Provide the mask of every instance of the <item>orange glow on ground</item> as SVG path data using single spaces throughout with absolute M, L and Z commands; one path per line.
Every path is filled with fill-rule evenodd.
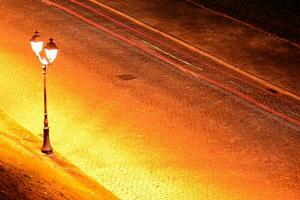
M 58 152 L 121 199 L 159 199 L 163 200 L 178 199 L 235 199 L 239 200 L 266 199 L 278 200 L 287 197 L 294 198 L 298 194 L 291 188 L 278 186 L 273 188 L 266 171 L 258 167 L 265 164 L 256 160 L 259 156 L 256 150 L 246 147 L 244 151 L 236 152 L 221 142 L 229 140 L 233 143 L 240 140 L 234 133 L 238 132 L 235 126 L 206 113 L 192 111 L 192 107 L 184 107 L 182 102 L 172 95 L 168 96 L 162 88 L 152 85 L 142 75 L 143 70 L 154 70 L 155 61 L 146 57 L 106 36 L 101 36 L 101 48 L 90 51 L 90 45 L 99 41 L 98 35 L 91 33 L 89 40 L 78 49 L 73 48 L 83 41 L 75 41 L 70 35 L 54 32 L 58 28 L 51 24 L 42 31 L 53 33 L 60 49 L 58 56 L 53 65 L 49 67 L 47 75 L 48 87 L 48 101 L 50 136 L 54 152 Z M 20 31 L 15 31 L 16 25 L 6 26 L 5 31 L 1 31 L 0 58 L 0 102 L 1 108 L 25 128 L 36 135 L 41 135 L 43 126 L 43 107 L 42 70 L 31 49 L 28 38 L 34 26 L 43 27 L 44 22 L 37 18 L 36 24 L 24 27 Z M 178 86 L 183 92 L 194 86 L 183 83 L 186 77 L 177 74 L 167 68 L 159 71 L 160 78 L 155 73 L 146 75 L 158 81 L 167 82 L 179 77 L 182 84 Z M 123 57 L 137 56 L 128 62 L 133 63 L 136 71 L 142 76 L 131 82 L 123 82 L 115 76 L 130 71 L 127 59 L 118 55 L 127 54 Z M 77 33 L 74 27 L 68 26 L 69 21 L 51 9 L 48 14 L 50 19 L 58 19 L 60 28 L 67 33 Z M 232 103 L 222 99 L 215 107 L 222 106 L 226 109 L 232 109 Z M 212 99 L 223 95 L 210 88 L 199 86 L 209 90 Z M 82 36 L 90 32 L 89 26 L 85 26 L 86 32 L 78 33 Z M 114 49 L 115 53 L 102 49 L 105 44 L 108 50 Z M 266 184 L 268 189 L 263 190 Z M 257 117 L 254 113 L 253 118 Z
M 116 92 L 110 84 L 97 79 L 84 79 L 89 74 L 81 70 L 73 71 L 68 66 L 76 64 L 64 61 L 59 61 L 49 68 L 48 76 L 49 86 L 49 120 L 51 140 L 54 150 L 60 153 L 90 176 L 94 178 L 122 199 L 133 199 L 137 198 L 148 199 L 204 199 L 208 196 L 213 199 L 252 199 L 255 195 L 256 191 L 244 193 L 242 188 L 237 188 L 238 181 L 231 182 L 233 176 L 243 177 L 243 173 L 229 175 L 227 170 L 217 166 L 218 174 L 206 167 L 207 163 L 203 163 L 201 172 L 194 175 L 193 168 L 188 167 L 191 163 L 187 160 L 184 166 L 169 165 L 168 159 L 172 162 L 178 160 L 186 159 L 184 154 L 177 153 L 175 158 L 162 148 L 154 149 L 159 135 L 175 130 L 168 126 L 157 126 L 157 124 L 168 124 L 168 116 L 163 112 L 159 113 L 160 120 L 155 117 L 158 113 L 153 113 L 150 107 L 144 106 L 136 108 L 143 114 L 135 116 L 130 109 L 136 102 L 130 103 L 129 94 Z M 1 62 L 6 61 L 6 68 L 1 68 L 1 80 L 0 85 L 2 89 L 0 100 L 6 111 L 25 127 L 37 135 L 41 134 L 43 119 L 42 81 L 41 70 L 35 60 L 26 63 L 24 58 L 20 57 L 16 59 L 12 54 L 3 53 L 3 49 L 0 58 Z M 155 134 L 152 141 L 144 137 L 141 132 Z M 115 176 L 122 177 L 122 183 L 116 184 Z M 209 159 L 209 152 L 201 152 L 203 158 Z M 124 192 L 122 188 L 131 188 L 129 193 Z M 139 118 L 144 126 L 133 120 Z M 60 74 L 60 70 L 67 70 L 64 75 Z M 235 185 L 235 189 L 229 188 L 231 184 Z M 251 177 L 252 181 L 260 177 Z M 223 169 L 226 176 L 221 175 Z M 65 74 L 71 74 L 66 79 Z M 160 161 L 156 166 L 155 160 Z M 96 90 L 98 95 L 93 95 Z M 158 97 L 163 101 L 164 97 Z M 109 100 L 107 94 L 111 95 Z M 9 75 L 14 73 L 14 77 Z M 147 116 L 142 115 L 147 112 Z M 211 180 L 216 180 L 213 184 Z

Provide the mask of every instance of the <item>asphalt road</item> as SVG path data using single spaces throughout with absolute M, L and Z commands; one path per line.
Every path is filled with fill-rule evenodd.
M 299 101 L 287 96 L 275 94 L 256 82 L 184 47 L 160 35 L 133 23 L 116 14 L 85 1 L 81 5 L 72 1 L 1 1 L 0 25 L 5 28 L 0 34 L 1 41 L 0 48 L 0 107 L 23 126 L 35 134 L 41 134 L 43 121 L 42 74 L 38 63 L 30 49 L 29 39 L 37 28 L 45 38 L 53 37 L 59 48 L 58 58 L 48 71 L 49 122 L 52 145 L 55 151 L 60 153 L 86 173 L 122 199 L 296 199 L 300 197 L 299 179 L 300 175 Z

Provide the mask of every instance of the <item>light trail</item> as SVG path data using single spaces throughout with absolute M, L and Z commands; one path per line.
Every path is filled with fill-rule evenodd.
M 166 38 L 179 44 L 210 59 L 221 65 L 231 69 L 232 70 L 249 78 L 252 80 L 256 81 L 266 88 L 262 89 L 267 91 L 267 89 L 271 88 L 286 95 L 290 96 L 300 101 L 300 97 L 296 96 L 292 96 L 295 94 L 289 94 L 289 91 L 281 92 L 283 90 L 274 85 L 269 83 L 265 83 L 258 81 L 256 77 L 238 68 L 233 66 L 229 66 L 223 61 L 216 57 L 194 47 L 165 33 L 139 21 L 136 19 L 129 16 L 110 7 L 104 4 L 94 0 L 88 0 L 91 2 L 99 6 L 112 12 L 113 13 L 123 17 L 126 19 L 131 21 L 140 26 L 165 37 Z M 155 42 L 174 51 L 191 59 L 197 62 L 195 59 L 183 52 L 178 50 L 167 44 L 163 43 L 155 38 L 148 35 L 143 32 L 129 26 L 101 12 L 82 3 L 75 0 L 67 0 L 94 13 L 105 18 L 106 19 L 126 29 Z M 202 67 L 192 65 L 186 61 L 182 60 L 171 54 L 167 53 L 159 48 L 155 46 L 151 45 L 151 46 L 160 51 L 188 65 L 197 70 L 203 71 Z M 258 88 L 258 85 L 248 81 L 242 80 L 239 76 L 234 76 L 234 78 L 251 85 Z M 232 76 L 227 73 L 223 70 L 218 69 L 223 73 L 227 75 Z M 272 92 L 271 95 L 275 95 Z M 206 67 L 211 67 L 207 65 Z
M 41 0 L 45 3 L 51 6 L 53 6 L 85 22 L 106 33 L 122 41 L 127 44 L 135 47 L 139 49 L 148 54 L 158 58 L 163 61 L 192 76 L 197 78 L 226 91 L 231 93 L 248 102 L 276 116 L 296 125 L 300 128 L 300 121 L 294 118 L 288 116 L 271 108 L 244 94 L 239 91 L 225 85 L 217 81 L 195 72 L 192 70 L 182 65 L 177 63 L 165 56 L 160 54 L 157 52 L 144 46 L 137 42 L 129 39 L 117 33 L 110 30 L 91 20 L 77 13 L 76 12 L 56 3 L 49 0 Z
M 204 69 L 200 67 L 197 66 L 197 67 L 191 64 L 190 63 L 179 58 L 161 49 L 156 46 L 152 45 L 149 43 L 145 41 L 141 41 L 150 47 L 159 51 L 162 53 L 171 57 L 191 67 L 192 67 L 197 70 L 204 71 Z
M 248 72 L 241 69 L 233 64 L 227 62 L 203 50 L 177 38 L 164 32 L 159 30 L 144 23 L 117 10 L 98 1 L 94 0 L 87 0 L 99 6 L 119 15 L 145 28 L 161 35 L 168 39 L 174 41 L 179 44 L 212 60 L 219 64 L 220 64 L 251 79 L 259 83 L 267 88 L 270 88 L 275 90 L 283 94 L 293 98 L 299 101 L 300 101 L 300 96 L 289 91 L 285 89 L 275 85 L 267 81 Z

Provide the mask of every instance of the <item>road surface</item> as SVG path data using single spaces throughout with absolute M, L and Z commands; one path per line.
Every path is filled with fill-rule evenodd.
M 51 140 L 54 151 L 58 152 L 121 199 L 250 199 L 299 199 L 300 143 L 300 105 L 297 99 L 270 89 L 250 78 L 230 69 L 159 34 L 134 23 L 119 15 L 88 1 L 67 0 L 63 1 L 41 1 L 35 0 L 21 1 L 1 1 L 0 26 L 6 28 L 1 32 L 0 57 L 1 68 L 0 77 L 0 107 L 9 115 L 30 131 L 38 135 L 42 132 L 43 118 L 42 71 L 30 48 L 29 40 L 34 31 L 38 29 L 45 40 L 52 36 L 59 48 L 58 58 L 48 70 L 48 98 L 49 121 Z

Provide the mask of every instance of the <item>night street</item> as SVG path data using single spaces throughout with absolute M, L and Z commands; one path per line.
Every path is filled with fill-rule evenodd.
M 54 152 L 73 164 L 78 170 L 121 199 L 164 200 L 234 199 L 239 200 L 296 200 L 300 198 L 300 46 L 285 39 L 270 36 L 264 31 L 198 6 L 187 1 L 167 0 L 162 3 L 157 0 L 136 1 L 76 0 L 11 0 L 0 2 L 0 25 L 0 111 L 5 113 L 0 118 L 5 118 L 6 114 L 25 130 L 42 139 L 43 129 L 43 81 L 41 64 L 32 51 L 29 41 L 35 31 L 39 31 L 44 43 L 51 37 L 58 47 L 57 59 L 47 69 L 48 113 L 51 144 Z M 10 129 L 0 121 L 0 134 Z

